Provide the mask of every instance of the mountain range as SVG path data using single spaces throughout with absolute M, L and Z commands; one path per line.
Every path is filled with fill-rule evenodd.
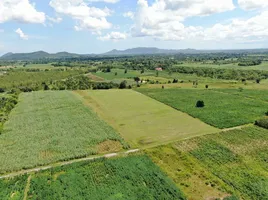
M 71 58 L 86 57 L 109 56 L 121 56 L 142 55 L 146 55 L 169 54 L 188 54 L 211 53 L 218 53 L 222 52 L 227 53 L 250 53 L 248 52 L 261 53 L 268 52 L 268 49 L 255 49 L 233 50 L 207 50 L 185 49 L 164 49 L 145 47 L 137 47 L 139 48 L 135 48 L 123 50 L 117 50 L 115 49 L 111 51 L 101 54 L 78 54 L 66 52 L 60 52 L 52 54 L 48 53 L 44 51 L 40 51 L 29 53 L 12 53 L 10 52 L 0 57 L 0 60 L 35 60 L 47 58 L 54 59 Z

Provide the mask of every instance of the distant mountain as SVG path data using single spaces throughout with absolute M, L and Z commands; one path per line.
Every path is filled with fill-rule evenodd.
M 11 52 L 5 54 L 1 57 L 0 58 L 5 58 L 10 56 L 14 54 Z
M 50 54 L 46 52 L 42 51 L 36 51 L 38 52 L 26 53 L 10 53 L 6 54 L 1 57 L 0 58 L 0 59 L 9 60 L 33 60 L 49 57 Z
M 49 53 L 43 51 L 39 51 L 30 53 L 12 53 L 10 52 L 0 57 L 0 60 L 23 60 L 21 61 L 30 60 L 35 60 L 47 58 L 55 59 L 70 58 L 86 57 L 107 56 L 107 57 L 112 56 L 120 56 L 143 55 L 162 55 L 167 54 L 165 55 L 171 54 L 169 55 L 176 54 L 190 54 L 213 53 L 268 53 L 268 49 L 252 49 L 230 50 L 207 50 L 185 49 L 162 49 L 147 47 L 137 47 L 139 48 L 135 48 L 123 50 L 117 50 L 115 49 L 111 51 L 101 54 L 77 54 L 66 52 L 61 52 L 53 54 L 49 54 Z
M 5 60 L 35 60 L 47 58 L 59 59 L 64 58 L 69 58 L 85 56 L 87 55 L 73 54 L 75 53 L 61 52 L 53 54 L 50 54 L 46 52 L 42 51 L 36 51 L 38 52 L 26 53 L 11 53 L 11 52 L 6 54 L 1 57 L 0 58 L 0 59 Z
M 145 55 L 162 54 L 168 54 L 185 53 L 197 53 L 198 51 L 199 50 L 191 49 L 180 49 L 182 50 L 164 49 L 152 48 L 144 47 L 137 47 L 139 48 L 135 48 L 123 50 L 117 50 L 115 49 L 106 53 L 102 54 L 105 55 L 110 56 L 127 55 Z

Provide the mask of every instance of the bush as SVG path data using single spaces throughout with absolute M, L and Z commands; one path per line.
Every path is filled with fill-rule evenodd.
M 268 111 L 264 114 L 267 116 L 268 116 Z
M 268 118 L 267 117 L 256 121 L 255 120 L 255 125 L 260 126 L 260 127 L 268 129 Z
M 204 101 L 199 100 L 198 102 L 197 100 L 196 107 L 201 108 L 205 106 Z
M 209 85 L 204 86 L 206 87 L 207 90 L 209 86 Z
M 4 93 L 6 91 L 2 88 L 0 88 L 0 93 Z
M 119 86 L 119 89 L 124 89 L 128 86 L 126 84 L 128 83 L 126 81 L 122 81 Z

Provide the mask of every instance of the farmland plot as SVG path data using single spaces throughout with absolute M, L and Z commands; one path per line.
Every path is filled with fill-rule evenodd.
M 112 199 L 149 200 L 159 199 L 180 200 L 184 200 L 185 198 L 181 191 L 174 184 L 147 156 L 140 155 L 111 159 L 100 159 L 93 161 L 78 163 L 67 166 L 59 167 L 31 175 L 29 190 L 26 196 L 26 200 L 31 200 L 44 199 L 48 200 L 69 199 L 86 199 L 91 200 Z M 6 193 L 10 193 L 6 186 Z M 1 198 L 1 200 L 6 200 L 10 198 Z
M 268 130 L 252 126 L 246 128 L 204 136 L 176 143 L 169 146 L 147 150 L 147 154 L 171 177 L 188 198 L 199 199 L 214 198 L 218 198 L 233 194 L 249 200 L 256 199 L 267 199 L 268 195 L 268 175 L 267 166 Z
M 265 111 L 266 113 L 268 108 L 268 103 L 262 100 L 247 98 L 243 96 L 238 96 L 234 94 L 225 93 L 212 90 L 188 89 L 164 89 L 166 90 L 158 89 L 138 89 L 138 91 L 164 103 L 172 107 L 187 113 L 194 117 L 198 118 L 207 123 L 213 126 L 220 128 L 227 128 L 252 123 L 257 119 L 265 115 Z M 206 107 L 200 108 L 196 108 L 196 102 L 200 100 L 204 101 Z M 254 96 L 254 93 L 250 94 Z M 227 90 L 223 90 L 226 92 Z
M 195 119 L 184 113 L 180 112 L 146 96 L 131 90 L 111 90 L 107 91 L 79 91 L 75 92 L 84 97 L 85 103 L 93 108 L 97 113 L 117 130 L 132 147 L 149 146 L 170 142 L 176 140 L 183 139 L 200 135 L 217 132 L 218 130 L 196 119 Z
M 122 150 L 122 145 L 127 148 L 126 144 L 116 132 L 87 107 L 71 92 L 67 91 L 47 92 L 42 92 L 24 93 L 20 95 L 18 106 L 10 113 L 10 120 L 5 123 L 3 132 L 0 136 L 0 174 L 10 171 L 46 164 L 57 161 L 86 156 L 94 154 Z M 108 142 L 110 146 L 104 144 Z

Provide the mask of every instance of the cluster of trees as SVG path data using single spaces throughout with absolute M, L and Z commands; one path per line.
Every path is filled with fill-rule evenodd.
M 66 79 L 66 80 L 57 81 L 53 82 L 51 86 L 46 85 L 45 83 L 43 84 L 44 88 L 44 90 L 50 89 L 53 90 L 86 90 L 90 89 L 97 90 L 107 89 L 118 88 L 119 86 L 118 84 L 111 82 L 93 82 L 86 76 L 81 75 L 79 76 L 71 77 Z
M 5 94 L 4 96 L 0 97 L 0 135 L 2 131 L 3 125 L 7 120 L 8 119 L 8 115 L 18 102 L 18 94 L 14 93 L 14 91 L 10 91 L 9 94 Z M 11 93 L 13 94 L 10 94 Z
M 239 66 L 254 66 L 262 64 L 262 61 L 258 59 L 259 60 L 243 60 L 238 63 Z
M 198 76 L 214 78 L 218 79 L 235 80 L 240 80 L 244 79 L 248 80 L 267 79 L 268 77 L 268 71 L 254 70 L 247 70 L 227 69 L 222 69 L 203 67 L 189 67 L 180 66 L 176 67 L 170 68 L 170 71 L 175 72 L 186 74 L 195 74 Z

